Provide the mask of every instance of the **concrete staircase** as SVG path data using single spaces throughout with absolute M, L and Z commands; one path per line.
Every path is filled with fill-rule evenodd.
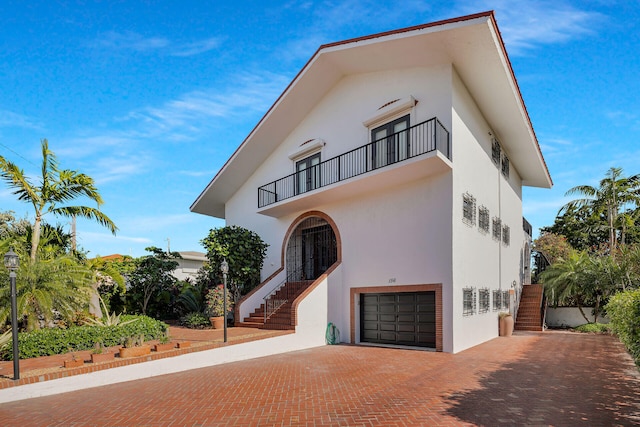
M 292 302 L 305 290 L 314 282 L 312 281 L 297 281 L 295 282 L 287 282 L 277 291 L 272 295 L 272 299 L 277 300 L 285 301 L 275 312 L 268 317 L 265 323 L 264 316 L 265 304 L 263 303 L 250 314 L 249 317 L 245 317 L 242 322 L 235 322 L 236 326 L 275 330 L 295 330 L 295 313 L 292 312 Z
M 514 329 L 522 331 L 543 331 L 543 319 L 541 310 L 543 301 L 543 286 L 540 284 L 523 285 L 521 297 Z

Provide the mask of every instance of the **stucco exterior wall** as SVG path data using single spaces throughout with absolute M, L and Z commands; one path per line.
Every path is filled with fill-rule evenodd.
M 304 211 L 290 211 L 277 218 L 257 213 L 257 188 L 294 172 L 295 161 L 289 158 L 309 140 L 320 139 L 326 143 L 321 150 L 322 161 L 370 142 L 370 129 L 362 123 L 374 116 L 380 107 L 393 100 L 413 96 L 418 102 L 414 107 L 393 117 L 386 117 L 385 122 L 409 113 L 412 125 L 436 116 L 450 132 L 454 159 L 450 168 L 430 176 L 407 180 L 400 185 L 388 188 L 371 188 L 365 176 L 356 183 L 361 188 L 354 197 L 321 203 L 312 208 L 329 216 L 338 228 L 342 246 L 342 267 L 329 276 L 326 292 L 327 303 L 322 318 L 337 325 L 345 342 L 350 340 L 350 288 L 436 284 L 442 285 L 442 347 L 444 352 L 457 352 L 498 336 L 497 312 L 491 306 L 487 313 L 463 316 L 463 287 L 510 290 L 514 281 L 520 286 L 520 259 L 524 236 L 522 228 L 521 182 L 515 167 L 511 165 L 509 179 L 505 178 L 491 160 L 491 128 L 449 63 L 438 66 L 362 74 L 345 77 L 327 94 L 226 204 L 227 224 L 244 226 L 258 233 L 269 245 L 262 275 L 265 279 L 283 265 L 283 247 L 289 227 Z M 492 239 L 491 228 L 487 234 L 479 232 L 477 222 L 472 227 L 462 222 L 462 195 L 467 192 L 490 211 L 490 219 L 497 216 L 510 227 L 510 245 Z
M 481 113 L 458 75 L 453 72 L 453 157 L 454 161 L 453 180 L 453 306 L 452 310 L 454 334 L 453 352 L 458 352 L 497 336 L 498 332 L 498 312 L 493 310 L 493 290 L 516 290 L 512 285 L 520 286 L 520 256 L 524 241 L 522 226 L 521 182 L 515 167 L 511 164 L 509 177 L 505 178 L 501 172 L 501 168 L 493 163 L 491 155 L 492 139 L 501 137 L 496 135 Z M 463 315 L 463 288 L 472 287 L 476 295 L 479 288 L 489 288 L 491 298 L 489 312 L 480 313 L 478 304 L 473 315 Z M 478 207 L 483 206 L 489 210 L 490 224 L 488 234 L 479 229 L 477 215 L 472 225 L 463 221 L 463 194 L 470 194 L 476 199 L 476 215 Z M 494 239 L 492 233 L 492 223 L 495 216 L 510 228 L 510 241 L 508 245 Z
M 263 278 L 267 277 L 281 266 L 281 251 L 284 235 L 292 220 L 302 212 L 294 212 L 279 219 L 257 214 L 257 188 L 294 172 L 295 162 L 289 158 L 290 154 L 296 152 L 304 142 L 318 137 L 326 142 L 321 153 L 322 161 L 370 142 L 369 129 L 362 122 L 375 115 L 379 108 L 390 101 L 412 95 L 419 102 L 410 112 L 412 125 L 436 116 L 440 119 L 446 128 L 450 130 L 450 97 L 448 87 L 450 80 L 450 66 L 445 64 L 437 67 L 427 68 L 417 68 L 392 72 L 370 73 L 346 77 L 340 81 L 282 143 L 229 201 L 225 207 L 227 224 L 246 227 L 258 233 L 269 245 L 263 271 Z

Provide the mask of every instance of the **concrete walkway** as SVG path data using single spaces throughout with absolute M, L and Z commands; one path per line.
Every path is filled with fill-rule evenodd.
M 343 345 L 322 347 L 210 367 L 52 396 L 0 404 L 0 426 L 281 426 L 359 426 L 516 425 L 595 426 L 640 425 L 640 373 L 615 337 L 562 332 L 518 333 L 510 338 L 499 338 L 455 355 L 422 351 Z

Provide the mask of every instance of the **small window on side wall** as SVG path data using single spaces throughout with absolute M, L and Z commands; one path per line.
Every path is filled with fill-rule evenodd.
M 504 224 L 503 223 L 502 232 L 502 241 L 504 245 L 509 246 L 510 244 L 510 228 L 508 225 Z
M 500 165 L 501 153 L 501 149 L 500 144 L 497 139 L 493 139 L 492 142 L 492 161 L 493 161 L 495 165 L 499 166 Z
M 502 168 L 501 168 L 503 176 L 506 178 L 510 177 L 509 176 L 510 168 L 510 163 L 508 157 L 505 155 L 503 155 L 502 158 Z
M 479 231 L 485 234 L 489 233 L 490 225 L 490 216 L 488 208 L 484 206 L 480 206 L 478 209 L 478 223 Z
M 480 314 L 489 312 L 490 308 L 490 293 L 488 288 L 482 288 L 478 290 L 479 308 L 478 312 L 480 313 Z
M 463 288 L 463 316 L 470 316 L 475 314 L 476 308 L 476 294 L 474 288 L 470 287 L 471 288 Z
M 462 217 L 464 223 L 470 226 L 475 226 L 476 210 L 476 199 L 472 195 L 468 193 L 464 193 L 462 197 L 463 199 L 463 204 L 462 208 L 463 212 L 463 219 Z
M 494 217 L 492 221 L 492 235 L 494 240 L 499 241 L 501 240 L 502 234 L 502 229 L 501 222 L 500 218 Z

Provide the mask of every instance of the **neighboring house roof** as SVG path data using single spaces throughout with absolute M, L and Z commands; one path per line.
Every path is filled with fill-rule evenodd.
M 208 259 L 205 253 L 194 251 L 184 251 L 182 252 L 178 252 L 181 256 L 184 259 L 188 260 L 203 261 L 208 261 Z
M 98 256 L 103 260 L 116 261 L 120 261 L 124 260 L 124 256 L 119 254 L 110 254 L 112 255 L 102 256 Z
M 225 204 L 240 187 L 335 84 L 346 75 L 410 67 L 421 67 L 451 62 L 495 133 L 500 136 L 501 144 L 509 154 L 509 159 L 522 177 L 523 185 L 550 188 L 552 182 L 497 26 L 492 11 L 372 35 L 321 46 L 284 91 L 192 205 L 190 211 L 225 218 Z

